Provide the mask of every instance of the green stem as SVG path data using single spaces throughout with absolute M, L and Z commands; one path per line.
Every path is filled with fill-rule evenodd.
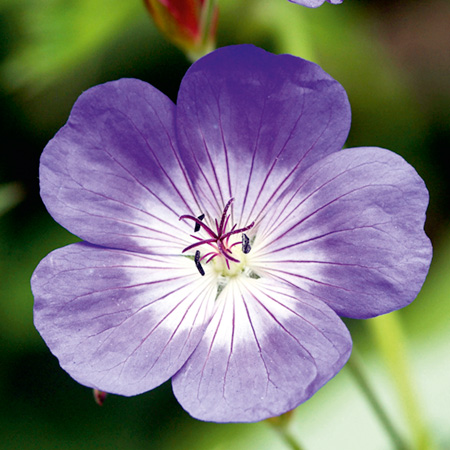
M 278 430 L 280 434 L 283 438 L 286 444 L 288 444 L 291 449 L 294 450 L 302 450 L 302 448 L 292 435 L 292 434 L 287 431 L 289 430 L 284 429 L 280 429 L 282 430 Z
M 416 395 L 416 390 L 411 379 L 411 372 L 407 356 L 406 339 L 400 320 L 398 311 L 393 313 L 375 318 L 367 321 L 373 336 L 379 352 L 384 360 L 398 394 L 411 435 L 413 443 L 413 448 L 419 450 L 431 450 L 436 448 L 432 441 L 431 436 L 423 419 Z
M 384 410 L 376 395 L 370 385 L 361 367 L 362 366 L 360 359 L 355 350 L 354 349 L 351 356 L 346 366 L 351 370 L 352 374 L 359 385 L 361 389 L 387 433 L 390 437 L 394 445 L 394 448 L 400 450 L 407 450 L 408 448 L 400 435 L 396 430 L 388 416 Z
M 288 429 L 290 414 L 291 416 L 291 412 L 284 415 L 266 420 L 280 435 L 288 446 L 293 450 L 303 450 L 303 448 L 297 440 Z M 284 417 L 288 417 L 285 421 Z

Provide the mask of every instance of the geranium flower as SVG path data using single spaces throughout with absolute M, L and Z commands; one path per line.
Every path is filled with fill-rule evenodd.
M 51 252 L 39 265 L 32 278 L 36 327 L 62 366 L 76 381 L 98 390 L 129 396 L 150 390 L 172 377 L 173 391 L 183 407 L 195 418 L 217 422 L 257 421 L 289 411 L 308 399 L 343 367 L 351 351 L 351 336 L 339 317 L 368 318 L 406 306 L 419 292 L 430 264 L 431 245 L 423 230 L 428 195 L 424 184 L 413 168 L 397 155 L 381 148 L 356 148 L 341 150 L 350 127 L 350 109 L 345 90 L 317 65 L 289 55 L 276 56 L 249 45 L 222 48 L 192 64 L 181 84 L 176 107 L 167 97 L 147 83 L 128 78 L 95 87 L 80 95 L 66 124 L 46 146 L 40 162 L 41 197 L 53 218 L 84 241 Z
M 311 8 L 315 8 L 320 6 L 326 1 L 324 0 L 288 0 L 290 1 L 297 4 Z M 334 4 L 340 4 L 344 1 L 342 0 L 325 0 L 329 3 Z

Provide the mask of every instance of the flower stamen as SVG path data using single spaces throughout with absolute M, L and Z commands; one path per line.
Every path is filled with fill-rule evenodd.
M 220 226 L 217 230 L 218 234 L 221 235 L 225 228 L 223 227 L 226 226 L 225 221 L 226 219 L 228 222 L 227 213 L 229 208 L 234 199 L 235 198 L 231 198 L 227 203 L 224 208 L 220 224 Z
M 205 224 L 198 218 L 194 216 L 188 215 L 184 215 L 180 216 L 179 220 L 188 219 L 193 220 L 198 226 L 202 228 L 213 238 L 217 238 L 217 235 Z
M 195 223 L 194 232 L 198 232 L 200 229 L 200 225 L 197 223 Z M 197 220 L 203 221 L 203 220 L 205 216 L 206 215 L 202 214 L 196 218 L 199 219 Z
M 244 254 L 248 254 L 249 253 L 251 249 L 250 240 L 246 234 L 244 232 L 242 235 L 242 251 Z
M 200 252 L 198 249 L 195 254 L 194 261 L 196 266 L 198 270 L 201 275 L 202 276 L 206 275 L 205 274 L 204 270 L 200 262 Z
M 206 264 L 213 260 L 216 256 L 222 256 L 227 269 L 230 270 L 230 262 L 240 264 L 241 262 L 238 258 L 233 255 L 232 247 L 238 245 L 242 245 L 242 254 L 248 254 L 251 249 L 250 240 L 244 232 L 249 230 L 254 226 L 254 222 L 242 228 L 238 228 L 236 223 L 227 232 L 227 228 L 230 222 L 231 214 L 228 213 L 234 198 L 231 198 L 226 204 L 223 210 L 220 220 L 214 219 L 215 230 L 203 222 L 206 214 L 202 214 L 197 217 L 190 215 L 183 215 L 178 219 L 183 220 L 189 219 L 195 222 L 194 234 L 202 229 L 210 236 L 206 239 L 197 236 L 189 235 L 198 241 L 189 245 L 181 251 L 184 253 L 199 246 L 206 245 L 211 246 L 213 250 L 208 252 L 201 257 L 200 250 L 196 250 L 195 257 L 195 264 L 201 275 L 205 273 L 200 261 L 205 261 Z M 230 242 L 231 236 L 242 233 L 242 240 L 234 243 L 234 239 Z
M 184 249 L 183 249 L 182 253 L 184 253 L 189 250 L 193 248 L 197 247 L 204 244 L 209 244 L 214 243 L 218 240 L 211 238 L 213 239 L 209 239 L 203 240 L 199 239 L 199 242 L 197 242 L 193 244 L 190 245 Z M 193 237 L 198 238 L 195 236 L 190 236 Z

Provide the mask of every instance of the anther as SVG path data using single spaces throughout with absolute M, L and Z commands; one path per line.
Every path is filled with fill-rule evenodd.
M 196 266 L 198 270 L 201 275 L 202 276 L 206 275 L 205 274 L 204 270 L 200 262 L 200 252 L 198 249 L 195 254 L 194 261 Z
M 203 262 L 208 263 L 216 257 L 222 257 L 229 271 L 230 269 L 230 263 L 240 263 L 239 259 L 233 256 L 232 247 L 238 245 L 242 245 L 242 251 L 245 255 L 251 251 L 250 239 L 244 233 L 256 224 L 253 222 L 239 229 L 236 223 L 227 231 L 232 214 L 228 214 L 230 208 L 234 200 L 232 197 L 226 204 L 223 210 L 220 221 L 214 218 L 215 230 L 203 222 L 205 213 L 198 216 L 186 215 L 179 216 L 179 220 L 192 220 L 194 223 L 194 234 L 202 229 L 206 232 L 209 238 L 200 237 L 193 234 L 189 235 L 197 241 L 189 245 L 182 250 L 182 254 L 199 246 L 208 245 L 212 251 L 207 252 L 201 257 L 200 250 L 196 250 L 194 260 L 199 273 L 203 276 L 205 272 L 201 264 Z M 231 237 L 238 234 L 242 235 L 241 241 L 236 241 Z
M 200 225 L 197 223 L 195 223 L 194 232 L 198 232 L 200 229 Z M 201 215 L 197 217 L 201 222 L 204 219 L 205 215 L 206 214 L 201 214 Z
M 244 232 L 242 235 L 242 251 L 244 254 L 248 254 L 250 252 L 251 248 L 250 241 L 248 237 Z

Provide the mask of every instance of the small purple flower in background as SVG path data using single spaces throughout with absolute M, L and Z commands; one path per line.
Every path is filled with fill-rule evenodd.
M 297 4 L 311 8 L 315 8 L 320 6 L 326 1 L 324 0 L 288 0 L 290 1 Z M 334 4 L 340 4 L 344 1 L 342 0 L 325 0 L 329 3 Z
M 148 391 L 172 377 L 174 395 L 189 413 L 198 419 L 221 422 L 257 421 L 284 413 L 308 399 L 343 367 L 351 351 L 351 336 L 339 317 L 368 318 L 406 306 L 415 298 L 425 279 L 431 259 L 431 245 L 423 230 L 429 193 L 415 170 L 396 154 L 380 148 L 356 148 L 341 150 L 350 128 L 350 108 L 344 88 L 315 64 L 289 55 L 276 56 L 249 45 L 222 48 L 194 63 L 182 80 L 176 106 L 158 90 L 140 80 L 124 79 L 95 87 L 80 95 L 66 124 L 46 146 L 40 162 L 41 195 L 50 213 L 59 223 L 85 241 L 51 252 L 39 265 L 32 278 L 36 327 L 64 369 L 77 381 L 94 389 L 129 396 Z

